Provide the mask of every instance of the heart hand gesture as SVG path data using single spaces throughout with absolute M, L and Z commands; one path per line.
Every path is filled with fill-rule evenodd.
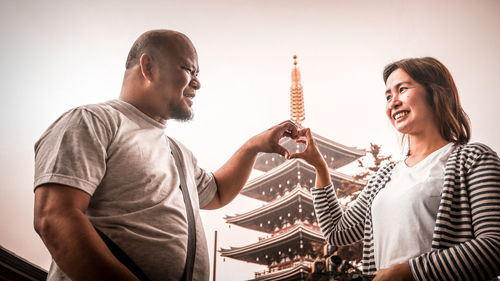
M 292 154 L 289 158 L 299 158 L 304 160 L 311 165 L 315 167 L 316 171 L 316 187 L 324 187 L 331 184 L 331 180 L 329 172 L 327 165 L 320 152 L 309 128 L 305 128 L 298 131 L 298 138 L 294 141 L 307 145 L 304 151 Z

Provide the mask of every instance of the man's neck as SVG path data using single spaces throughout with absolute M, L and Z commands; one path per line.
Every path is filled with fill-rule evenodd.
M 154 110 L 154 108 L 153 108 L 146 103 L 145 103 L 143 99 L 138 98 L 137 95 L 134 95 L 129 92 L 125 91 L 127 90 L 122 89 L 119 99 L 130 104 L 146 115 L 150 117 L 152 119 L 160 123 L 165 124 L 166 124 L 166 120 L 155 114 L 153 114 Z

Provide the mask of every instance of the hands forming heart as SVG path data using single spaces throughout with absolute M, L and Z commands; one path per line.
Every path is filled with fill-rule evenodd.
M 296 140 L 299 136 L 299 130 L 296 124 L 289 120 L 287 120 L 271 128 L 252 138 L 252 145 L 256 150 L 257 152 L 276 153 L 284 156 L 288 159 L 290 155 L 287 149 L 280 145 L 279 142 L 283 137 L 289 137 Z
M 286 157 L 287 159 L 300 158 L 317 168 L 327 166 L 316 145 L 316 143 L 309 128 L 299 128 L 294 122 L 287 120 L 273 127 L 254 137 L 254 144 L 258 152 L 277 153 Z M 289 137 L 293 139 L 298 143 L 302 143 L 306 145 L 305 150 L 301 152 L 290 154 L 288 150 L 279 144 L 279 141 L 284 137 Z
M 298 131 L 298 137 L 294 140 L 298 143 L 302 143 L 306 146 L 305 150 L 301 152 L 295 153 L 289 156 L 288 159 L 299 158 L 304 160 L 316 168 L 316 169 L 325 167 L 326 163 L 321 155 L 321 154 L 312 135 L 310 128 L 303 128 Z

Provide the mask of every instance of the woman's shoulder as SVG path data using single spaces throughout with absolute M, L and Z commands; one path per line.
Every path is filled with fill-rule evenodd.
M 476 142 L 477 143 L 473 143 L 458 145 L 448 160 L 447 165 L 447 169 L 461 170 L 465 169 L 467 173 L 474 167 L 483 166 L 486 162 L 488 166 L 489 165 L 494 164 L 494 166 L 500 166 L 500 159 L 495 151 L 485 144 Z
M 395 162 L 390 162 L 382 166 L 374 173 L 369 177 L 368 182 L 368 186 L 372 185 L 374 183 L 378 183 L 382 180 L 388 181 L 386 180 L 391 177 L 390 176 L 394 168 L 397 164 L 401 162 L 402 161 L 397 161 Z
M 490 154 L 497 155 L 497 153 L 487 145 L 479 142 L 473 142 L 475 143 L 471 143 L 460 145 L 457 148 L 457 152 L 463 155 L 471 157 L 476 157 L 480 155 L 486 154 Z

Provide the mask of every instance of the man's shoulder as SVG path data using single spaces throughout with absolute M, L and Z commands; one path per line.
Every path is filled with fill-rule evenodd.
M 169 136 L 166 137 L 169 139 L 169 142 L 176 144 L 183 153 L 185 152 L 192 153 L 190 149 L 185 145 L 177 139 L 173 137 Z M 172 145 L 171 143 L 170 145 Z
M 79 106 L 73 109 L 75 110 L 79 110 L 89 112 L 89 113 L 101 118 L 107 118 L 118 115 L 120 114 L 120 110 L 115 105 L 116 101 L 115 100 L 112 100 L 103 102 L 99 103 L 89 104 Z
M 112 124 L 116 124 L 120 122 L 120 117 L 121 113 L 119 109 L 114 105 L 115 101 L 111 100 L 109 101 L 92 104 L 88 104 L 75 107 L 69 110 L 62 114 L 60 118 L 53 123 L 57 124 L 60 120 L 65 123 L 73 120 L 79 123 L 82 118 L 87 119 L 91 119 L 87 121 L 100 123 L 105 126 L 108 126 Z
M 172 142 L 178 146 L 183 156 L 189 159 L 195 159 L 195 157 L 192 152 L 188 147 L 178 140 L 170 136 L 168 136 L 168 137 L 170 144 L 168 145 L 172 146 L 173 145 Z

